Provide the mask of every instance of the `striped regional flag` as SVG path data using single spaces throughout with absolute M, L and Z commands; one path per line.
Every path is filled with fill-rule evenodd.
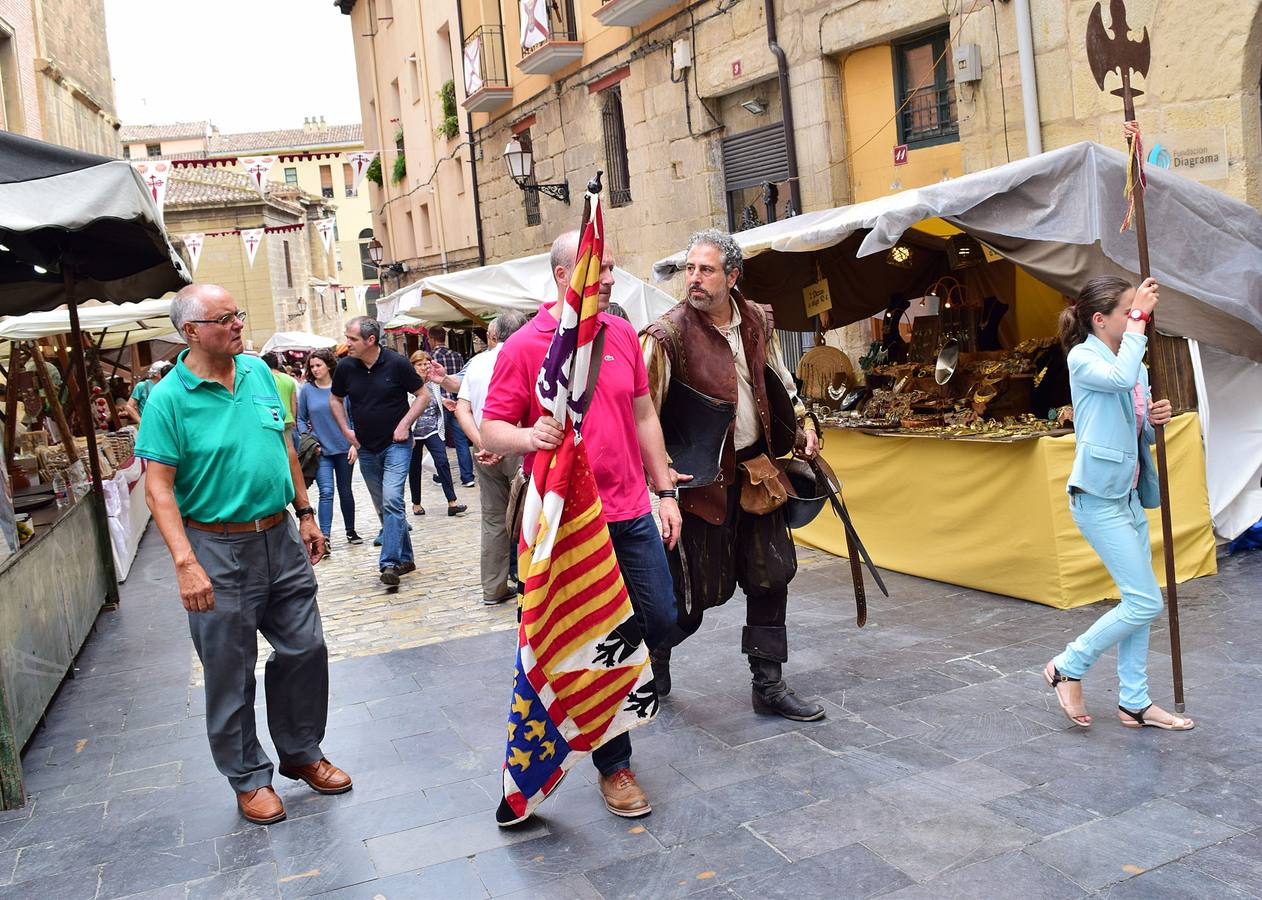
M 579 760 L 614 737 L 653 718 L 658 705 L 645 645 L 619 570 L 580 428 L 590 398 L 585 395 L 598 323 L 598 289 L 604 240 L 602 216 L 597 194 L 592 193 L 590 218 L 583 228 L 577 260 L 565 299 L 553 308 L 559 323 L 535 385 L 539 401 L 564 427 L 564 437 L 557 450 L 536 452 L 524 508 L 519 564 L 525 583 L 503 779 L 503 799 L 495 815 L 500 825 L 512 825 L 528 817 Z

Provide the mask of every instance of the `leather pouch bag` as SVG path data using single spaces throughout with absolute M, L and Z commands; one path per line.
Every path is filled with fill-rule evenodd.
M 522 527 L 525 502 L 529 478 L 524 471 L 519 470 L 515 475 L 510 485 L 509 496 L 506 509 L 505 526 L 511 544 L 510 552 L 516 555 L 518 548 L 518 542 Z
M 788 494 L 779 477 L 779 469 L 765 453 L 737 465 L 742 475 L 740 502 L 741 507 L 745 512 L 755 515 L 765 515 L 778 509 L 787 502 Z

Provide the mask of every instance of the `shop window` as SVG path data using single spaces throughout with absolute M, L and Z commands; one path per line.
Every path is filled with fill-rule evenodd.
M 950 38 L 948 29 L 944 28 L 894 45 L 894 66 L 896 97 L 898 104 L 897 122 L 899 143 L 915 147 L 958 141 L 958 120 L 950 54 Z
M 286 167 L 284 170 L 284 180 L 287 185 L 298 185 L 298 175 L 296 167 Z
M 160 157 L 162 153 L 160 144 L 146 144 L 146 153 L 148 157 Z
M 540 197 L 538 191 L 522 190 L 527 225 L 532 226 L 541 224 L 540 205 Z M 515 135 L 523 150 L 533 156 L 533 148 L 529 129 L 525 129 Z M 537 184 L 537 179 L 533 165 L 527 181 L 528 184 Z
M 615 85 L 602 92 L 603 99 L 602 120 L 606 161 L 608 172 L 610 207 L 618 207 L 629 204 L 632 200 L 630 187 L 626 137 L 619 85 Z

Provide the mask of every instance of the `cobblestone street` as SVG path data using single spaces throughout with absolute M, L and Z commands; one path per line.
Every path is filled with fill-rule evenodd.
M 348 548 L 336 523 L 334 555 L 317 568 L 330 647 L 331 713 L 323 750 L 356 779 L 351 793 L 327 797 L 277 776 L 289 819 L 269 827 L 246 824 L 209 756 L 200 688 L 165 546 L 151 528 L 115 611 L 103 612 L 78 662 L 24 753 L 27 806 L 0 814 L 0 898 L 285 898 L 320 894 L 340 898 L 640 898 L 895 897 L 899 898 L 1262 897 L 1262 727 L 1251 713 L 1262 685 L 1258 553 L 1220 560 L 1220 574 L 1180 586 L 1189 708 L 1199 725 L 1191 734 L 1124 731 L 1111 713 L 1116 697 L 1111 658 L 1102 659 L 1085 692 L 1097 723 L 1087 733 L 1070 728 L 1038 673 L 1048 657 L 1101 612 L 1097 606 L 1067 612 L 887 572 L 892 598 L 872 597 L 868 627 L 855 629 L 846 562 L 804 551 L 789 606 L 790 682 L 801 695 L 821 698 L 829 717 L 814 724 L 757 716 L 750 711 L 748 670 L 738 650 L 744 608 L 739 598 L 708 615 L 702 631 L 675 651 L 674 690 L 653 723 L 633 733 L 634 768 L 655 810 L 634 822 L 608 815 L 585 760 L 526 825 L 504 830 L 495 827 L 514 636 L 514 610 L 481 606 L 476 574 L 477 491 L 459 490 L 470 515 L 447 520 L 437 486 L 426 481 L 427 516 L 412 519 L 420 569 L 393 595 L 376 582 L 370 506 L 359 484 L 362 547 Z M 1153 628 L 1152 680 L 1159 702 L 1169 702 L 1169 667 L 1165 628 Z M 259 687 L 260 738 L 274 758 Z

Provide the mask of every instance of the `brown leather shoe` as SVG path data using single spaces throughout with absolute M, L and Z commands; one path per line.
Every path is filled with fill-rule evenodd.
M 612 813 L 620 817 L 637 818 L 651 813 L 651 807 L 643 791 L 638 785 L 634 775 L 628 767 L 616 771 L 610 776 L 600 775 L 599 784 L 607 809 Z
M 266 825 L 284 820 L 286 816 L 282 801 L 271 786 L 266 786 L 247 792 L 237 792 L 238 806 L 242 816 L 247 820 L 253 823 Z
M 306 765 L 293 767 L 280 766 L 279 773 L 283 776 L 291 779 L 304 781 L 314 790 L 323 794 L 339 794 L 351 790 L 353 783 L 351 777 L 345 772 L 323 757 L 319 760 Z

